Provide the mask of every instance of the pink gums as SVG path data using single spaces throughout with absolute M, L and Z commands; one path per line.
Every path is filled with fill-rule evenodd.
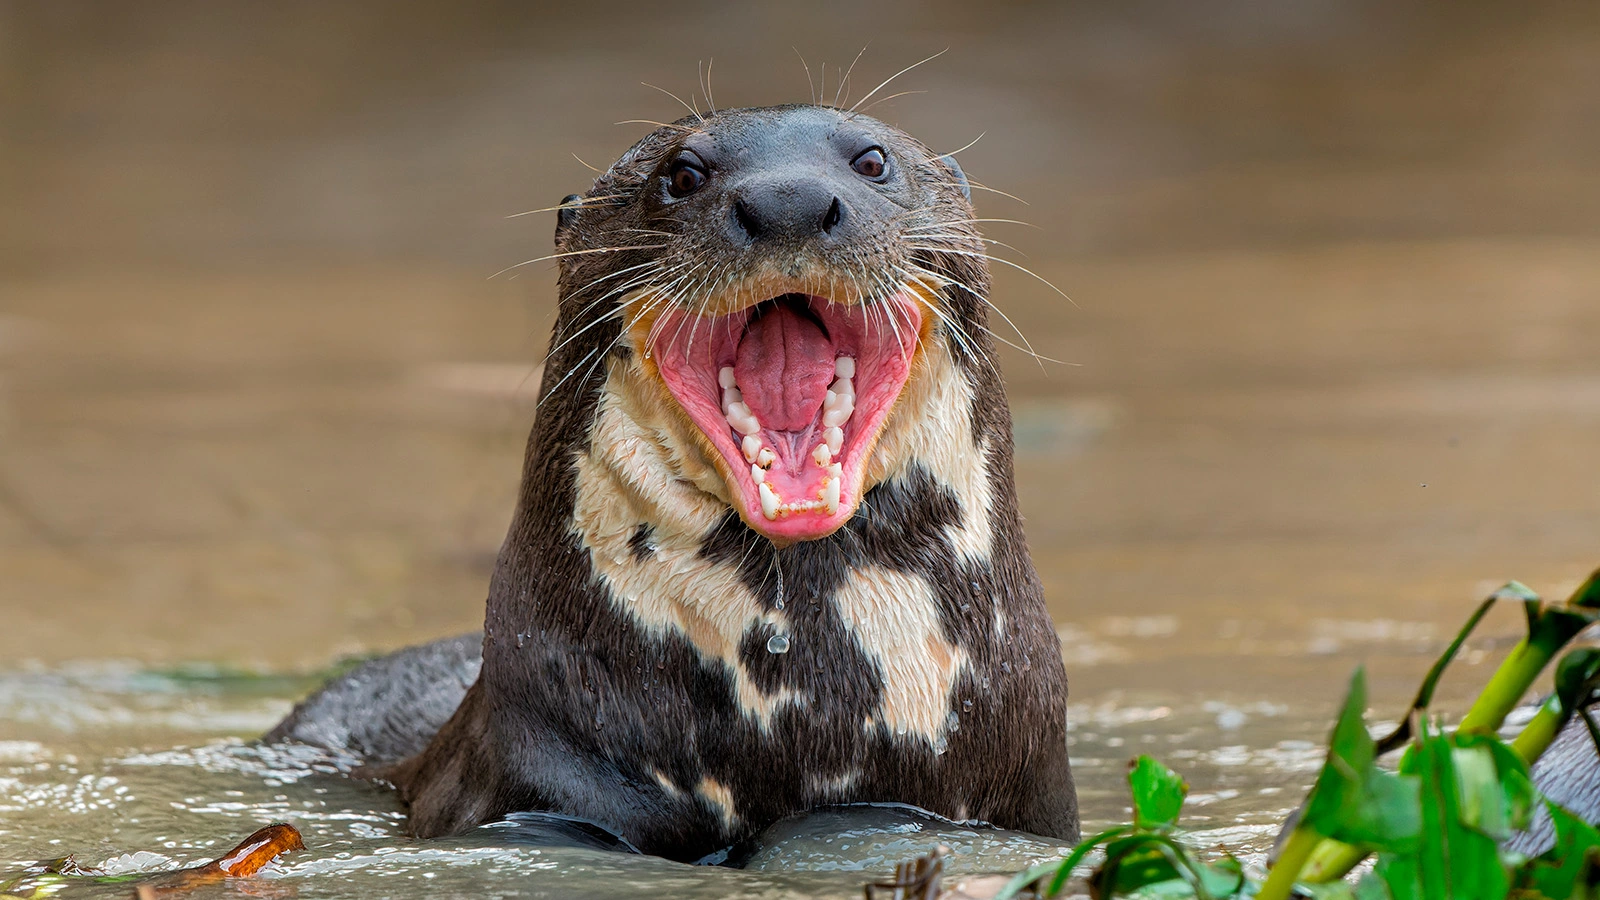
M 908 378 L 922 319 L 919 305 L 903 292 L 870 308 L 832 303 L 822 297 L 806 296 L 804 313 L 783 302 L 756 318 L 754 308 L 722 316 L 695 316 L 675 308 L 654 322 L 650 347 L 661 377 L 676 400 L 725 461 L 732 474 L 730 487 L 740 500 L 742 517 L 751 527 L 773 539 L 788 541 L 817 539 L 832 533 L 850 518 L 859 503 L 867 453 Z M 812 456 L 823 441 L 822 406 L 838 357 L 855 358 L 855 409 L 843 427 L 841 451 L 830 460 L 843 468 L 837 512 L 821 508 L 780 512 L 774 520 L 764 517 L 759 488 L 741 448 L 742 435 L 732 429 L 721 407 L 720 369 L 732 366 L 744 401 L 762 425 L 757 435 L 777 456 L 764 477 L 784 503 L 819 499 L 828 473 Z

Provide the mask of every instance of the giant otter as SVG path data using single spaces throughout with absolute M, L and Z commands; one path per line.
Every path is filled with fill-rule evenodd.
M 653 130 L 557 214 L 560 306 L 527 453 L 518 505 L 490 584 L 480 662 L 471 642 L 440 643 L 368 665 L 309 700 L 268 737 L 337 745 L 366 755 L 409 804 L 411 832 L 422 837 L 459 832 L 517 811 L 543 810 L 600 823 L 646 852 L 690 861 L 746 838 L 782 817 L 822 805 L 884 800 L 1071 841 L 1080 827 L 1066 744 L 1067 684 L 1059 647 L 1023 537 L 1013 481 L 1011 423 L 987 319 L 989 276 L 962 169 L 890 125 L 840 108 L 798 105 L 705 112 Z

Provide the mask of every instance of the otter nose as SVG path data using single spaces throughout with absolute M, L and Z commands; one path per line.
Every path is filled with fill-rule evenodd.
M 743 190 L 734 202 L 733 215 L 737 228 L 752 240 L 775 238 L 799 239 L 832 234 L 845 219 L 844 207 L 836 195 L 825 185 L 816 181 L 790 181 L 752 185 Z

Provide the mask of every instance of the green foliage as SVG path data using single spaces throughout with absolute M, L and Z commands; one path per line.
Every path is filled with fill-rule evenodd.
M 1016 876 L 997 897 L 1006 900 L 1031 887 L 1041 897 L 1055 897 L 1097 850 L 1102 854 L 1085 879 L 1095 899 L 1119 897 L 1283 900 L 1292 894 L 1322 900 L 1554 900 L 1600 897 L 1600 831 L 1542 797 L 1533 784 L 1529 768 L 1553 735 L 1600 687 L 1600 650 L 1576 649 L 1556 662 L 1556 692 L 1516 741 L 1504 742 L 1494 732 L 1539 676 L 1582 628 L 1600 618 L 1600 575 L 1598 571 L 1564 604 L 1545 604 L 1519 583 L 1508 584 L 1480 606 L 1428 672 L 1402 725 L 1380 742 L 1371 738 L 1363 718 L 1367 700 L 1364 672 L 1356 670 L 1330 737 L 1327 757 L 1264 882 L 1249 878 L 1232 856 L 1206 863 L 1193 849 L 1176 822 L 1188 789 L 1181 777 L 1151 757 L 1139 756 L 1129 767 L 1134 822 L 1088 837 L 1063 860 L 1042 864 Z M 1509 654 L 1454 732 L 1441 730 L 1428 712 L 1439 678 L 1491 606 L 1502 599 L 1524 604 L 1529 635 Z M 1529 860 L 1501 848 L 1510 837 L 1527 828 L 1541 803 L 1550 811 L 1556 838 L 1552 849 Z M 1357 879 L 1341 878 L 1366 856 L 1376 856 L 1372 869 Z M 1377 764 L 1386 752 L 1404 749 L 1393 771 Z M 1583 720 L 1600 746 L 1600 728 L 1584 714 Z
M 1330 737 L 1328 756 L 1306 802 L 1299 825 L 1321 835 L 1366 849 L 1403 853 L 1414 851 L 1420 838 L 1422 823 L 1419 785 L 1414 781 L 1383 770 L 1376 765 L 1376 744 L 1365 727 L 1366 692 L 1364 670 L 1358 669 L 1352 678 L 1346 700 Z

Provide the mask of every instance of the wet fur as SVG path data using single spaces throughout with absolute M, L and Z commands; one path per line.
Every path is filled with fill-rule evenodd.
M 1009 412 L 986 323 L 988 279 L 959 170 L 891 127 L 860 116 L 840 127 L 869 127 L 906 169 L 905 213 L 849 259 L 776 258 L 730 268 L 696 242 L 692 219 L 662 248 L 659 233 L 673 228 L 648 212 L 662 162 L 684 141 L 721 122 L 729 133 L 757 136 L 787 116 L 844 115 L 802 106 L 689 118 L 645 137 L 560 216 L 561 307 L 525 462 L 520 500 L 489 588 L 481 674 L 426 750 L 381 772 L 402 791 L 417 836 L 455 833 L 519 810 L 550 810 L 603 823 L 645 851 L 689 861 L 748 837 L 784 816 L 822 804 L 888 800 L 1068 840 L 1078 836 L 1076 801 L 1066 751 L 1066 679 L 1057 641 L 1024 540 L 1015 499 Z M 790 269 L 848 272 L 844 289 L 871 303 L 877 272 L 921 272 L 938 308 L 906 388 L 880 434 L 861 507 L 844 528 L 825 538 L 780 548 L 748 527 L 730 507 L 722 473 L 627 336 L 640 279 L 619 274 L 681 271 L 700 266 L 705 284 L 679 285 L 680 303 L 732 303 Z M 768 640 L 780 630 L 790 638 L 788 653 L 768 653 Z

